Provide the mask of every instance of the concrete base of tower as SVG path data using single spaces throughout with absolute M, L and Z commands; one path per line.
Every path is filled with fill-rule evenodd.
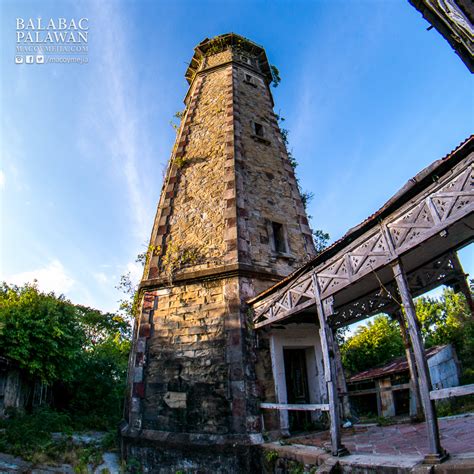
M 121 447 L 122 457 L 134 472 L 140 472 L 158 474 L 174 474 L 178 472 L 225 474 L 231 473 L 233 474 L 261 472 L 261 453 L 259 445 L 263 443 L 262 434 L 231 435 L 216 435 L 193 433 L 177 433 L 149 430 L 142 430 L 138 432 L 134 430 L 128 430 L 129 426 L 124 426 L 121 431 Z

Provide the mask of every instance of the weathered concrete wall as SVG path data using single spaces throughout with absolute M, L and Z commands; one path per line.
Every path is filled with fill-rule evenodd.
M 286 379 L 286 369 L 284 361 L 284 349 L 293 348 L 305 349 L 309 402 L 314 404 L 327 403 L 327 392 L 323 374 L 324 372 L 318 328 L 315 324 L 304 323 L 306 324 L 292 324 L 280 329 L 273 329 L 268 332 L 269 346 L 271 357 L 271 374 L 276 386 L 267 382 L 265 396 L 265 402 L 288 403 Z M 280 419 L 279 428 L 284 431 L 289 431 L 289 413 L 284 411 L 279 411 L 278 415 Z M 317 421 L 322 413 L 312 411 L 311 416 L 313 421 Z M 273 393 L 277 396 L 272 397 Z
M 20 369 L 16 363 L 0 356 L 0 417 L 4 416 L 7 409 L 17 409 L 21 410 L 27 408 L 36 407 L 41 405 L 50 404 L 52 397 L 51 387 L 43 383 L 38 379 L 34 380 L 26 376 L 26 373 Z

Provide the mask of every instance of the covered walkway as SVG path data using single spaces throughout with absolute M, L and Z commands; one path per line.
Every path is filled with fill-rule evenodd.
M 326 392 L 319 403 L 309 405 L 288 403 L 280 374 L 285 373 L 280 360 L 272 354 L 272 366 L 274 372 L 276 403 L 260 403 L 263 410 L 279 410 L 281 414 L 293 410 L 329 411 L 331 448 L 334 456 L 347 455 L 350 450 L 341 437 L 341 414 L 348 414 L 347 389 L 335 334 L 337 329 L 380 313 L 386 313 L 398 321 L 406 349 L 412 391 L 417 395 L 417 406 L 424 411 L 427 449 L 423 448 L 426 463 L 436 464 L 447 458 L 447 446 L 442 445 L 436 413 L 435 400 L 474 393 L 474 385 L 438 390 L 433 390 L 419 325 L 416 314 L 413 298 L 443 284 L 463 292 L 472 311 L 474 302 L 456 251 L 474 242 L 474 137 L 473 135 L 444 158 L 437 160 L 414 177 L 380 209 L 294 273 L 248 302 L 253 309 L 255 327 L 271 332 L 273 328 L 309 323 L 319 335 Z

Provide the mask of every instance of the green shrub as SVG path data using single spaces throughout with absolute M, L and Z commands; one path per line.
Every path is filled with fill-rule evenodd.
M 64 413 L 59 413 L 53 410 L 46 408 L 41 408 L 30 414 L 11 411 L 8 418 L 3 420 L 1 424 L 4 430 L 0 436 L 0 444 L 3 451 L 16 455 L 20 455 L 24 458 L 28 459 L 35 453 L 39 451 L 47 452 L 54 445 L 51 434 L 53 432 L 58 432 L 71 433 L 70 417 Z

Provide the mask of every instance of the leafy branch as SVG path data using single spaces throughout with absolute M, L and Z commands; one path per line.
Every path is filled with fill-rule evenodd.
M 184 111 L 178 111 L 173 115 L 173 119 L 169 122 L 172 127 L 176 132 L 177 133 L 180 127 L 180 123 L 183 118 L 184 118 L 186 111 L 187 110 L 182 110 Z M 175 123 L 174 120 L 175 119 L 179 120 L 179 123 Z
M 330 235 L 322 230 L 319 229 L 312 232 L 313 240 L 317 253 L 322 252 L 328 245 L 330 239 Z M 281 128 L 280 130 L 283 141 L 287 150 L 287 152 L 289 163 L 295 170 L 298 165 L 298 162 L 289 149 L 289 129 Z M 308 206 L 314 197 L 314 193 L 310 191 L 304 191 L 301 186 L 299 179 L 295 173 L 295 178 L 301 198 L 302 203 L 305 210 L 307 213 Z M 279 123 L 286 120 L 278 113 L 276 117 Z M 310 219 L 313 217 L 308 214 L 308 218 Z
M 280 85 L 281 79 L 279 69 L 274 65 L 270 65 L 270 70 L 272 78 L 272 82 L 271 83 L 274 88 L 278 87 L 279 83 Z

